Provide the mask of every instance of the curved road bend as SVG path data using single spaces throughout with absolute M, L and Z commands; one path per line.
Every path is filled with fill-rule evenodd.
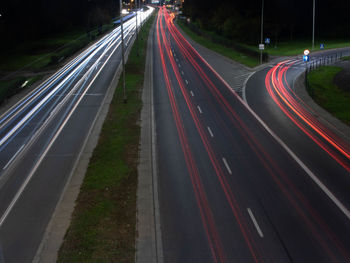
M 154 38 L 154 93 L 159 181 L 161 226 L 165 262 L 348 262 L 350 258 L 350 230 L 349 219 L 308 175 L 305 171 L 262 125 L 247 108 L 242 101 L 222 80 L 188 43 L 172 24 L 173 17 L 163 7 L 159 12 Z M 340 199 L 342 193 L 334 192 Z M 348 201 L 342 203 L 349 207 Z M 319 166 L 317 161 L 312 167 Z
M 22 100 L 15 105 L 0 117 L 0 249 L 6 263 L 15 262 L 32 262 L 47 226 L 65 185 L 73 169 L 87 136 L 103 102 L 109 86 L 121 61 L 120 34 L 120 26 L 88 48 L 69 62 L 60 70 Z M 125 41 L 128 45 L 135 31 L 135 18 L 125 21 Z M 149 14 L 148 12 L 141 16 L 144 20 Z

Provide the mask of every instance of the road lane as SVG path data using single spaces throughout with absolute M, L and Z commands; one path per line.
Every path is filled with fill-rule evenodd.
M 31 93 L 1 117 L 2 119 L 0 132 L 4 142 L 0 151 L 0 163 L 5 169 L 0 170 L 0 242 L 2 246 L 5 262 L 31 262 L 43 237 L 45 230 L 69 177 L 73 173 L 74 166 L 103 102 L 107 91 L 121 62 L 120 39 L 120 29 L 116 27 L 114 31 L 90 47 L 56 74 Z M 125 38 L 128 49 L 135 32 L 135 18 L 125 22 Z M 146 19 L 150 14 L 151 8 L 142 18 Z
M 158 43 L 154 51 L 158 55 L 155 59 L 155 106 L 157 134 L 161 219 L 163 234 L 164 257 L 166 262 L 233 262 L 237 261 L 250 262 L 276 261 L 281 262 L 346 262 L 349 258 L 349 223 L 341 212 L 306 174 L 302 168 L 255 118 L 236 95 L 222 81 L 189 45 L 172 24 L 172 18 L 164 8 L 160 12 L 155 39 Z M 207 200 L 204 207 L 202 199 L 196 198 L 198 189 Z M 201 218 L 201 211 L 205 206 L 208 213 Z M 207 127 L 211 129 L 215 135 L 214 139 L 209 135 Z M 185 135 L 188 139 L 183 147 L 182 142 Z M 197 181 L 190 182 L 194 173 Z M 179 108 L 176 113 L 171 107 Z M 257 224 L 264 237 L 257 230 Z M 199 104 L 202 112 L 197 109 Z M 195 173 L 193 167 L 199 170 Z

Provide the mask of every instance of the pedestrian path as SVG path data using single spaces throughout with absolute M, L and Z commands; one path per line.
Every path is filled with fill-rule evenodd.
M 221 55 L 207 48 L 202 46 L 194 41 L 185 33 L 178 27 L 180 31 L 187 40 L 197 51 L 215 70 L 230 86 L 232 89 L 238 93 L 238 95 L 242 96 L 242 89 L 245 81 L 255 70 L 247 67 L 239 63 Z

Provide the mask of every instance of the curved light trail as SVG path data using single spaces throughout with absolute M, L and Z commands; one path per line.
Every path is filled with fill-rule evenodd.
M 205 157 L 213 171 L 211 179 L 216 178 L 223 194 L 234 219 L 232 223 L 238 228 L 245 247 L 249 253 L 249 261 L 256 262 L 264 262 L 268 260 L 262 244 L 254 235 L 251 225 L 247 223 L 247 218 L 251 218 L 252 213 L 251 208 L 247 209 L 241 198 L 241 190 L 233 187 L 237 177 L 244 177 L 246 170 L 240 167 L 242 164 L 231 161 L 236 153 L 234 147 L 230 152 L 232 156 L 223 154 L 224 150 L 215 143 L 216 138 L 222 136 L 227 146 L 237 145 L 237 139 L 230 134 L 233 128 L 243 141 L 244 147 L 254 155 L 253 159 L 259 163 L 260 170 L 253 170 L 255 175 L 266 174 L 292 209 L 284 212 L 298 217 L 304 230 L 308 232 L 312 240 L 322 252 L 326 258 L 332 262 L 341 262 L 341 259 L 350 259 L 349 253 L 340 237 L 329 226 L 320 209 L 313 202 L 307 192 L 299 187 L 297 175 L 304 179 L 305 169 L 300 167 L 293 172 L 277 161 L 274 151 L 267 146 L 265 142 L 271 139 L 271 134 L 254 113 L 222 79 L 187 41 L 178 30 L 173 22 L 175 16 L 162 7 L 158 14 L 156 37 L 158 45 L 157 50 L 160 56 L 161 71 L 165 81 L 165 86 L 177 132 L 194 193 L 212 256 L 214 262 L 227 262 L 232 255 L 218 224 L 218 215 L 214 213 L 215 208 L 207 187 L 204 181 L 205 176 L 201 174 L 200 159 Z M 346 158 L 348 152 L 341 141 L 336 139 L 323 127 L 311 119 L 312 115 L 299 109 L 296 118 L 298 122 L 306 121 L 321 133 L 316 135 L 309 134 L 316 143 L 328 151 L 346 170 L 348 164 Z M 285 88 L 290 90 L 286 78 L 286 73 L 292 63 L 286 62 L 287 66 L 280 70 L 273 68 L 266 79 L 266 86 L 270 87 L 276 97 L 286 91 L 274 90 L 281 83 L 285 84 Z M 194 145 L 188 137 L 187 124 L 190 117 L 204 151 L 201 156 L 196 156 Z M 281 154 L 288 156 L 288 166 L 301 165 L 286 153 Z M 209 127 L 208 122 L 210 118 L 206 113 L 210 111 L 216 118 L 210 122 L 214 125 Z M 266 238 L 265 231 L 258 226 L 259 236 Z M 285 107 L 283 112 L 291 114 L 292 110 Z M 281 100 L 285 103 L 296 106 L 296 102 L 285 101 Z M 201 106 L 196 101 L 197 97 L 201 98 Z M 192 75 L 189 82 L 185 75 Z M 275 144 L 281 144 L 274 136 Z M 179 59 L 181 55 L 180 61 L 185 62 L 181 66 Z M 255 220 L 253 227 L 258 225 Z M 246 160 L 247 164 L 253 160 Z M 249 215 L 244 211 L 250 211 Z M 278 149 L 284 148 L 279 145 Z
M 319 121 L 311 111 L 291 89 L 287 80 L 288 71 L 295 61 L 285 61 L 278 64 L 268 71 L 265 80 L 265 85 L 271 97 L 279 107 L 288 117 L 295 124 L 311 139 L 325 151 L 345 169 L 350 173 L 350 146 L 343 140 Z

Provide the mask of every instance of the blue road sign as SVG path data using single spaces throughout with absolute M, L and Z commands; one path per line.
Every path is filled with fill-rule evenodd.
M 305 62 L 309 62 L 309 55 L 304 55 L 303 58 L 304 63 Z
M 325 44 L 323 43 L 320 44 L 320 49 L 324 50 L 323 49 L 325 48 Z
M 270 38 L 265 38 L 265 44 L 270 44 L 271 40 L 270 42 Z

